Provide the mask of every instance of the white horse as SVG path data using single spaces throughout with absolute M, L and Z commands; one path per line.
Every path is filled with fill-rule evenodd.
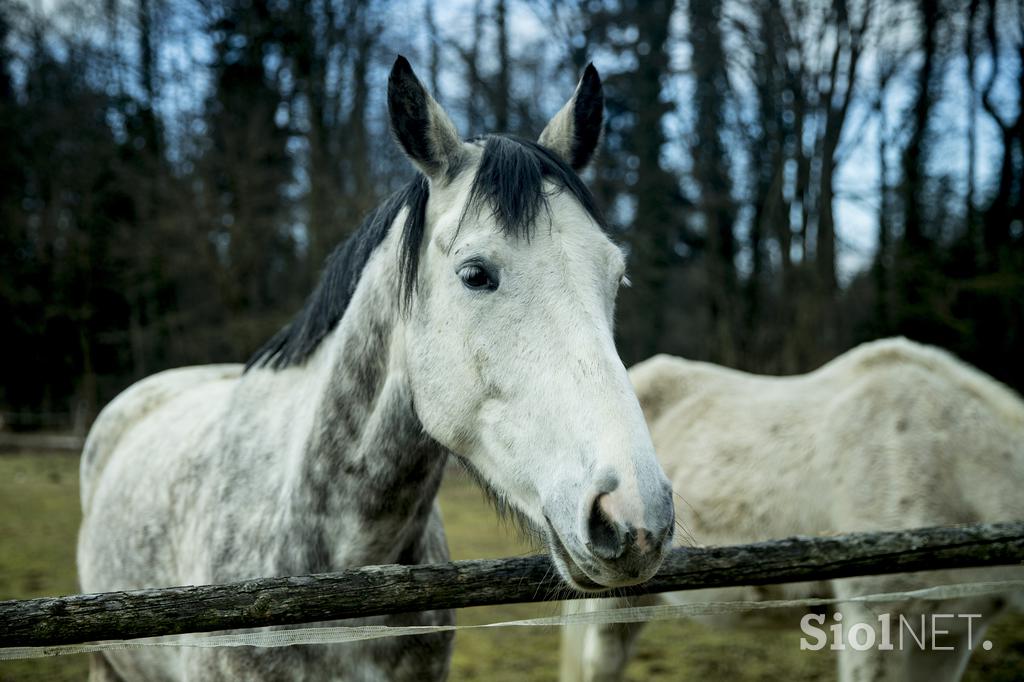
M 899 338 L 864 344 L 807 375 L 777 378 L 752 375 L 708 364 L 661 355 L 634 366 L 630 372 L 663 465 L 677 492 L 677 510 L 699 544 L 717 545 L 745 543 L 800 534 L 811 535 L 1024 519 L 1024 402 L 1007 388 L 943 351 Z M 954 650 L 920 650 L 904 627 L 904 651 L 856 650 L 848 645 L 838 655 L 839 679 L 845 682 L 907 680 L 938 682 L 958 680 L 990 621 L 1020 594 L 942 602 L 901 603 L 871 607 L 845 603 L 838 608 L 846 634 L 856 622 L 871 625 L 880 643 L 879 613 L 889 613 L 894 642 L 902 613 L 921 635 L 921 614 L 983 614 L 981 619 L 956 618 L 936 620 L 937 644 Z M 1024 577 L 1022 569 L 1012 567 L 869 577 L 779 586 L 681 592 L 661 596 L 670 603 L 717 600 L 846 596 L 902 590 L 944 583 Z M 639 626 L 568 627 L 563 636 L 562 680 L 620 680 Z M 610 599 L 566 604 L 571 612 L 623 605 Z M 796 627 L 802 615 L 786 612 L 780 624 Z M 834 617 L 813 626 L 826 631 L 831 647 Z M 857 643 L 862 646 L 870 637 L 860 633 Z M 817 645 L 817 635 L 805 638 Z
M 646 423 L 613 342 L 612 323 L 615 294 L 623 275 L 624 257 L 607 236 L 591 195 L 576 174 L 590 159 L 600 136 L 603 101 L 598 73 L 589 66 L 573 97 L 544 130 L 538 143 L 500 135 L 462 142 L 449 119 L 400 56 L 390 75 L 388 97 L 393 133 L 422 174 L 376 210 L 329 261 L 318 287 L 298 316 L 248 363 L 171 370 L 139 382 L 107 405 L 89 434 L 81 465 L 83 519 L 77 555 L 81 589 L 93 592 L 323 572 L 365 564 L 444 562 L 449 556 L 435 497 L 449 452 L 460 458 L 495 496 L 545 539 L 562 579 L 576 589 L 595 590 L 643 582 L 657 570 L 674 524 L 670 484 L 658 464 Z M 452 640 L 447 634 L 349 644 L 282 648 L 160 649 L 108 652 L 92 661 L 91 680 L 432 680 L 445 678 Z M 403 625 L 453 622 L 448 611 L 363 619 L 361 623 Z

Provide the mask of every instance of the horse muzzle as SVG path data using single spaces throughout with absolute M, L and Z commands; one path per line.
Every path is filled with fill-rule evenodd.
M 622 514 L 613 493 L 599 492 L 590 499 L 585 511 L 586 517 L 582 533 L 576 538 L 560 533 L 551 520 L 547 519 L 547 533 L 553 561 L 564 579 L 572 586 L 583 591 L 596 591 L 639 584 L 651 578 L 660 567 L 665 551 L 671 543 L 674 521 L 674 512 L 671 491 L 666 482 L 665 489 L 644 505 L 641 514 Z

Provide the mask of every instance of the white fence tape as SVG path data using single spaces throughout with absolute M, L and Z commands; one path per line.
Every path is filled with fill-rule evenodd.
M 548 617 L 473 625 L 429 626 L 332 626 L 269 628 L 246 632 L 217 634 L 193 633 L 159 637 L 40 647 L 22 647 L 0 648 L 0 660 L 10 660 L 153 647 L 195 647 L 206 648 L 244 646 L 257 647 L 275 647 L 305 644 L 326 644 L 461 630 L 509 627 L 549 627 L 571 625 L 649 622 L 669 620 L 693 616 L 718 615 L 782 608 L 802 608 L 832 605 L 845 602 L 886 603 L 913 600 L 944 600 L 1024 591 L 1024 580 L 951 584 L 910 591 L 874 594 L 843 598 L 811 598 L 784 600 L 708 602 L 621 608 Z

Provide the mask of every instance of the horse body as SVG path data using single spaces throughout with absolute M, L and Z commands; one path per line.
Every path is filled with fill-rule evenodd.
M 300 313 L 253 357 L 249 364 L 178 369 L 143 380 L 110 403 L 91 430 L 81 462 L 83 517 L 78 549 L 80 585 L 87 592 L 231 581 L 332 571 L 366 564 L 443 562 L 449 557 L 435 498 L 446 461 L 453 454 L 548 546 L 556 571 L 576 589 L 596 591 L 643 582 L 656 571 L 672 536 L 673 510 L 669 483 L 657 462 L 643 415 L 613 342 L 614 297 L 624 272 L 624 256 L 606 235 L 592 196 L 575 173 L 587 164 L 599 139 L 603 98 L 598 73 L 589 66 L 574 95 L 535 142 L 498 135 L 463 143 L 447 116 L 399 57 L 388 82 L 392 132 L 421 174 L 380 206 L 330 258 L 318 285 Z M 348 682 L 444 679 L 452 640 L 446 633 L 354 643 L 278 648 L 165 649 L 107 652 L 92 659 L 91 680 L 344 680 Z M 355 624 L 451 624 L 450 611 L 362 619 Z
M 1024 477 L 1024 405 L 1011 392 L 939 350 L 896 338 L 864 345 L 807 375 L 792 377 L 761 377 L 661 355 L 638 365 L 630 372 L 664 464 L 678 494 L 697 511 L 686 517 L 702 543 L 741 536 L 753 541 L 794 534 L 818 534 L 1024 518 L 1021 481 Z
M 303 367 L 242 373 L 242 365 L 174 370 L 143 380 L 113 402 L 98 419 L 82 456 L 84 517 L 79 566 L 82 589 L 90 592 L 141 588 L 155 585 L 214 584 L 266 576 L 299 575 L 370 564 L 443 562 L 449 556 L 434 499 L 448 453 L 424 436 L 399 373 L 387 373 L 391 344 L 383 316 L 397 308 L 380 299 L 391 290 L 379 285 L 394 254 L 386 243 L 368 266 L 344 320 Z M 443 678 L 449 656 L 450 634 L 401 639 L 381 639 L 355 645 L 279 648 L 256 653 L 240 649 L 114 652 L 106 654 L 122 679 L 267 679 L 414 680 Z M 349 624 L 448 624 L 454 621 L 449 611 L 360 620 Z
M 861 345 L 810 374 L 788 377 L 763 377 L 669 356 L 655 356 L 630 370 L 661 461 L 677 494 L 677 510 L 698 544 L 737 544 L 796 535 L 823 535 L 1024 518 L 1024 404 L 1013 392 L 942 351 L 899 338 Z M 986 617 L 974 623 L 970 648 L 964 631 L 953 631 L 946 641 L 956 642 L 956 651 L 859 652 L 848 649 L 839 653 L 841 680 L 957 680 L 990 621 L 1014 595 L 941 603 L 895 604 L 871 611 L 853 604 L 839 607 L 848 626 L 855 622 L 878 623 L 876 614 L 981 613 Z M 669 602 L 834 596 L 896 591 L 946 583 L 1022 577 L 1017 567 L 855 578 L 828 582 L 681 592 L 664 596 Z M 610 627 L 579 629 L 567 634 L 562 679 L 620 679 L 636 629 Z M 777 614 L 789 627 L 798 623 L 801 615 L 783 611 Z M 735 625 L 746 616 L 718 619 Z

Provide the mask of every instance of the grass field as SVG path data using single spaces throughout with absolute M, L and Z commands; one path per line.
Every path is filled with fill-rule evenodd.
M 75 593 L 74 540 L 79 520 L 77 456 L 61 454 L 0 455 L 0 600 Z M 833 662 L 828 652 L 800 652 L 798 629 L 753 628 L 741 630 L 720 630 L 687 620 L 649 625 L 639 640 L 637 651 L 629 669 L 629 679 L 640 681 L 694 680 L 751 682 L 787 680 L 796 682 L 834 679 Z M 538 682 L 557 678 L 559 637 L 553 629 L 507 628 L 498 630 L 458 632 L 451 680 Z M 473 484 L 458 474 L 446 479 L 442 492 L 442 504 L 452 553 L 455 559 L 502 557 L 529 551 L 501 526 Z M 996 644 L 991 651 L 976 651 L 966 679 L 972 682 L 1007 682 L 1024 679 L 1024 618 L 1018 616 L 1004 619 L 986 636 Z M 0 682 L 56 682 L 85 679 L 87 665 L 83 657 L 73 656 L 30 661 L 0 662 Z M 458 613 L 459 624 L 471 624 L 557 614 L 559 610 L 555 603 L 466 609 Z

